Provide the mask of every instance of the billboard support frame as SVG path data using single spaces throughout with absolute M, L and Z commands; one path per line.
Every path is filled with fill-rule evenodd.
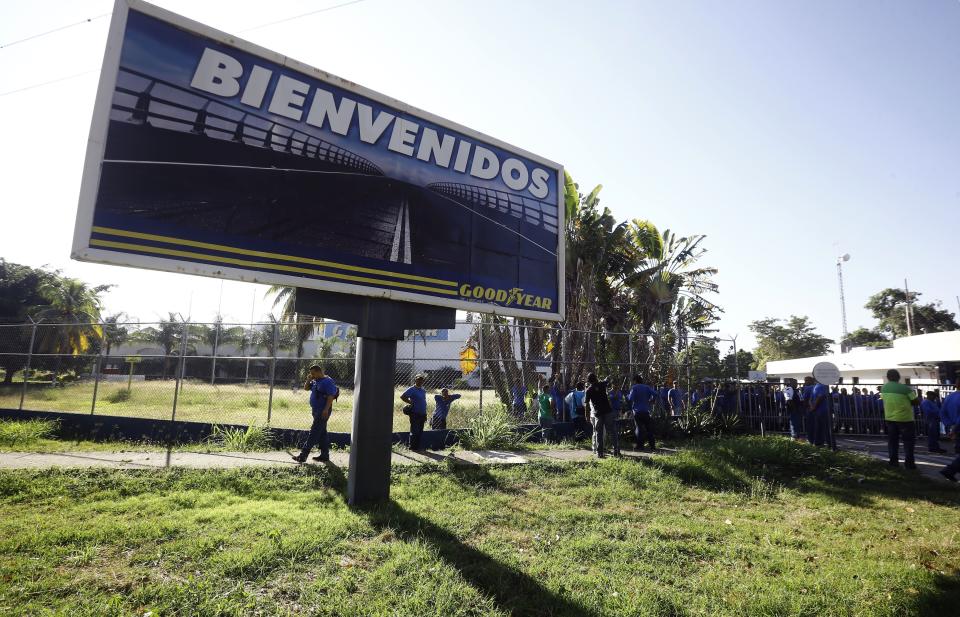
M 347 500 L 351 506 L 382 502 L 389 499 L 393 432 L 394 387 L 392 379 L 385 379 L 384 375 L 393 375 L 396 364 L 397 342 L 405 337 L 405 330 L 454 328 L 456 324 L 456 311 L 451 309 L 300 288 L 296 290 L 296 313 L 328 316 L 357 326 L 357 344 L 351 444 L 348 469 Z

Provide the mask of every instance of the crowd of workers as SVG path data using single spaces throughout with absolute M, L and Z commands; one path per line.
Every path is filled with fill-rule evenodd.
M 888 434 L 889 464 L 899 466 L 899 443 L 903 443 L 905 468 L 915 468 L 914 446 L 918 417 L 927 434 L 929 452 L 946 453 L 939 443 L 942 427 L 947 427 L 955 439 L 957 458 L 941 472 L 953 482 L 960 471 L 960 390 L 941 400 L 939 391 L 931 390 L 921 397 L 916 389 L 900 382 L 900 373 L 894 369 L 887 372 L 887 382 L 874 391 L 867 388 L 828 387 L 807 376 L 802 386 L 792 380 L 781 384 L 754 384 L 737 388 L 731 384 L 702 384 L 688 395 L 673 384 L 653 388 L 637 374 L 629 388 L 625 378 L 618 387 L 592 373 L 566 393 L 559 377 L 542 384 L 529 401 L 535 408 L 544 442 L 552 440 L 554 422 L 572 422 L 577 439 L 592 436 L 593 450 L 598 457 L 605 457 L 608 443 L 614 456 L 620 456 L 618 419 L 632 418 L 636 449 L 655 448 L 653 413 L 659 409 L 665 416 L 680 416 L 687 405 L 716 414 L 732 414 L 762 422 L 766 418 L 782 423 L 769 429 L 785 428 L 795 440 L 804 439 L 817 446 L 829 445 L 833 432 L 872 432 Z M 303 388 L 309 391 L 313 425 L 301 452 L 292 458 L 303 463 L 314 446 L 320 445 L 320 455 L 313 460 L 330 460 L 326 423 L 340 390 L 319 364 L 314 364 Z M 428 419 L 428 404 L 423 375 L 417 375 L 412 386 L 402 392 L 403 413 L 410 418 L 409 449 L 422 450 L 422 435 Z M 433 430 L 445 430 L 452 403 L 462 397 L 444 388 L 434 396 L 434 412 L 430 422 Z M 513 387 L 513 412 L 522 418 L 528 411 L 526 386 Z

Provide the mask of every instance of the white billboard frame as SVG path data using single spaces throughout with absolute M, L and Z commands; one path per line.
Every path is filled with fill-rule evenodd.
M 288 57 L 141 0 L 116 0 L 112 14 L 85 156 L 72 249 L 71 258 L 82 261 L 264 284 L 298 287 L 438 306 L 509 317 L 529 318 L 547 321 L 563 321 L 565 314 L 565 218 L 564 196 L 565 176 L 563 166 L 517 147 Z M 530 310 L 481 302 L 437 297 L 419 293 L 386 289 L 273 273 L 105 250 L 90 246 L 96 200 L 99 189 L 111 108 L 119 69 L 122 44 L 130 9 L 148 15 L 191 33 L 240 50 L 426 120 L 474 139 L 517 154 L 557 171 L 557 297 L 556 310 L 551 312 Z

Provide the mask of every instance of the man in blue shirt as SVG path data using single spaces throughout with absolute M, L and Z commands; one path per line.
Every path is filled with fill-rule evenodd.
M 944 398 L 941 405 L 940 413 L 941 421 L 947 428 L 948 433 L 953 435 L 955 446 L 955 453 L 960 454 L 960 390 L 957 390 Z
M 452 402 L 462 397 L 458 394 L 451 395 L 447 388 L 443 388 L 440 395 L 435 396 L 436 409 L 431 419 L 431 428 L 434 430 L 444 430 L 447 428 L 446 423 L 447 417 L 449 413 Z
M 518 384 L 512 387 L 513 405 L 513 410 L 516 415 L 521 418 L 527 413 L 527 407 L 525 399 L 527 392 L 527 387 L 522 384 Z
M 806 430 L 807 439 L 810 444 L 814 444 L 816 439 L 815 422 L 815 414 L 810 404 L 812 401 L 812 396 L 815 385 L 815 379 L 811 376 L 804 377 L 804 385 L 800 393 L 803 408 L 805 412 L 804 422 Z
M 565 400 L 568 412 L 575 429 L 575 436 L 578 440 L 583 439 L 590 435 L 589 426 L 586 420 L 585 413 L 585 384 L 582 382 L 578 382 L 574 390 L 569 393 Z
M 559 421 L 566 421 L 570 418 L 564 412 L 566 407 L 564 403 L 565 394 L 562 387 L 562 380 L 559 375 L 555 375 L 552 381 L 550 393 L 553 403 L 554 413 L 558 415 L 555 419 Z
M 613 386 L 609 393 L 609 399 L 611 407 L 617 419 L 619 418 L 623 410 L 623 387 Z M 622 386 L 625 386 L 626 381 L 625 379 Z
M 644 442 L 648 441 L 651 450 L 655 450 L 655 441 L 650 410 L 651 402 L 657 397 L 657 393 L 653 388 L 643 383 L 642 375 L 638 374 L 634 376 L 634 384 L 628 394 L 627 399 L 631 404 L 634 418 L 636 446 L 638 451 L 642 449 Z
M 669 389 L 667 395 L 668 402 L 671 415 L 676 416 L 682 415 L 683 411 L 683 392 L 673 383 Z
M 946 453 L 947 451 L 941 448 L 939 442 L 941 417 L 940 416 L 940 407 L 936 391 L 928 390 L 920 406 L 927 434 L 928 451 L 932 453 Z
M 333 402 L 339 394 L 339 390 L 331 377 L 325 375 L 323 367 L 317 363 L 309 368 L 309 378 L 305 383 L 302 389 L 310 391 L 310 404 L 312 412 L 313 422 L 307 439 L 299 455 L 293 455 L 292 458 L 299 463 L 304 463 L 313 447 L 319 444 L 321 454 L 313 459 L 317 461 L 329 461 L 329 438 L 327 430 L 327 424 L 332 408 Z
M 415 451 L 421 450 L 421 439 L 427 416 L 426 392 L 423 387 L 424 375 L 416 375 L 414 386 L 409 387 L 399 398 L 407 405 L 404 409 L 410 420 L 410 429 L 408 445 L 409 449 Z

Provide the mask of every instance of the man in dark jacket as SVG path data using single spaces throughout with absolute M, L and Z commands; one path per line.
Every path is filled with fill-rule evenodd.
M 590 373 L 587 379 L 589 384 L 585 397 L 585 407 L 590 412 L 593 429 L 593 449 L 599 458 L 605 458 L 604 445 L 604 434 L 608 434 L 608 438 L 612 443 L 614 456 L 620 457 L 619 440 L 619 434 L 616 426 L 617 414 L 614 414 L 607 394 L 608 382 L 599 380 L 595 373 Z

